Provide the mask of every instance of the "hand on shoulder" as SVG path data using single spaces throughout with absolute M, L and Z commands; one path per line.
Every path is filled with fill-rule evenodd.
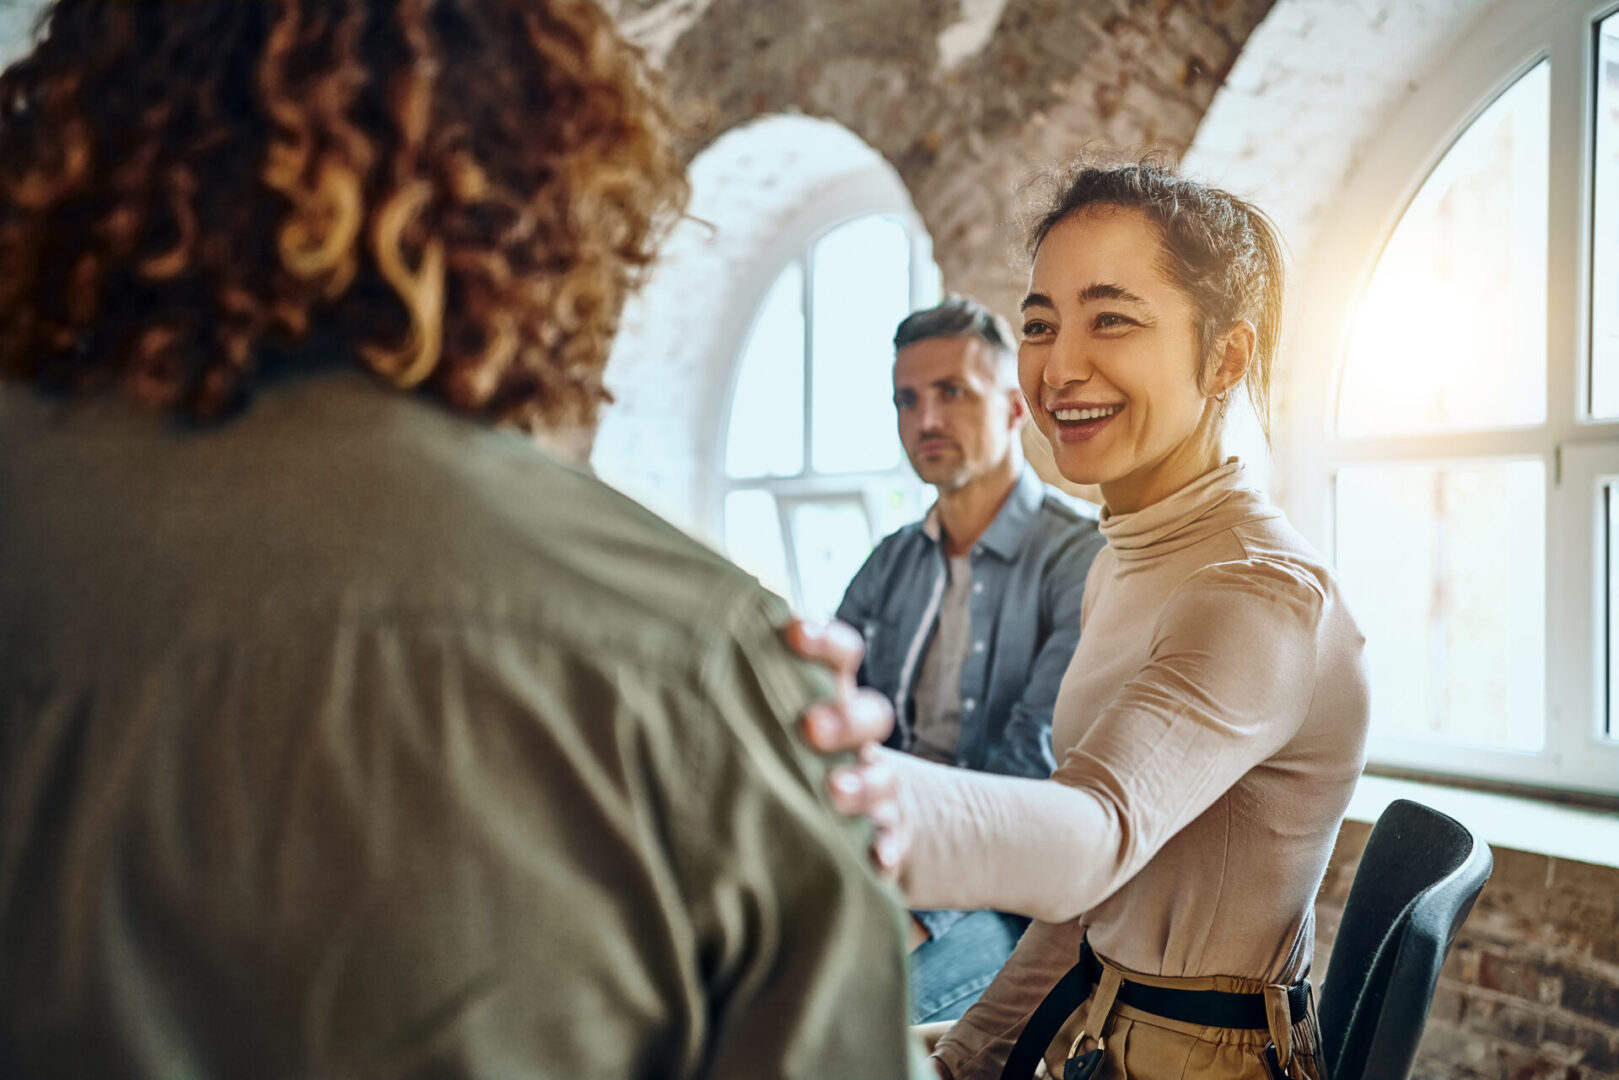
M 844 815 L 869 817 L 874 829 L 871 853 L 877 872 L 890 879 L 897 877 L 909 847 L 909 832 L 902 818 L 898 775 L 879 751 L 895 724 L 892 704 L 879 692 L 857 686 L 856 677 L 865 646 L 860 634 L 847 624 L 835 621 L 825 625 L 794 617 L 783 632 L 788 645 L 800 655 L 829 669 L 837 682 L 832 699 L 809 706 L 801 718 L 805 738 L 811 747 L 823 753 L 854 752 L 857 762 L 832 768 L 826 781 L 833 806 Z

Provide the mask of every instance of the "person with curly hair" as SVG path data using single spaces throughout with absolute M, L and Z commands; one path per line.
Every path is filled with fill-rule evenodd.
M 542 452 L 535 438 L 589 426 L 606 397 L 602 374 L 620 308 L 687 193 L 683 171 L 656 79 L 589 0 L 58 0 L 45 9 L 32 51 L 0 74 L 0 1059 L 0 1074 L 33 1077 L 896 1077 L 919 1065 L 907 1039 L 900 913 L 867 863 L 859 832 L 827 807 L 824 763 L 794 733 L 799 712 L 836 689 L 780 641 L 781 607 L 747 576 L 592 478 Z M 863 714 L 842 688 L 844 710 L 809 712 L 848 726 Z

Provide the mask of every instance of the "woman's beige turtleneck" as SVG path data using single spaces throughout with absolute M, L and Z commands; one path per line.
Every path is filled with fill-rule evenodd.
M 1230 461 L 1163 500 L 1130 515 L 1103 516 L 1108 547 L 1097 557 L 1087 583 L 1080 643 L 1056 701 L 1053 736 L 1061 763 L 1051 782 L 994 777 L 899 758 L 911 820 L 920 823 L 904 880 L 911 904 L 929 907 L 988 907 L 1036 917 L 1000 976 L 936 1051 L 958 1080 L 995 1075 L 1028 1014 L 1076 959 L 1085 928 L 1096 950 L 1129 969 L 1167 976 L 1223 974 L 1289 983 L 1309 970 L 1313 899 L 1363 760 L 1368 708 L 1361 636 L 1325 563 Z

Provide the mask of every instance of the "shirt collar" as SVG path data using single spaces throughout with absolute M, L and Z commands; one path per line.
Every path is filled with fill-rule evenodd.
M 1034 520 L 1044 500 L 1044 485 L 1034 469 L 1025 463 L 1011 491 L 994 519 L 975 545 L 1008 561 L 1015 557 L 1025 540 L 1030 525 Z M 926 514 L 921 525 L 923 532 L 937 544 L 940 539 L 940 527 L 936 502 Z

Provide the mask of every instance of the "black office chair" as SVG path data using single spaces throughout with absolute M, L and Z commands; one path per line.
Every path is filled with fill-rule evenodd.
M 1447 816 L 1415 802 L 1397 799 L 1383 812 L 1370 834 L 1349 892 L 1319 999 L 1319 1013 L 1328 1075 L 1334 1080 L 1406 1080 L 1415 1057 L 1444 957 L 1491 872 L 1494 863 L 1489 848 L 1466 827 Z

